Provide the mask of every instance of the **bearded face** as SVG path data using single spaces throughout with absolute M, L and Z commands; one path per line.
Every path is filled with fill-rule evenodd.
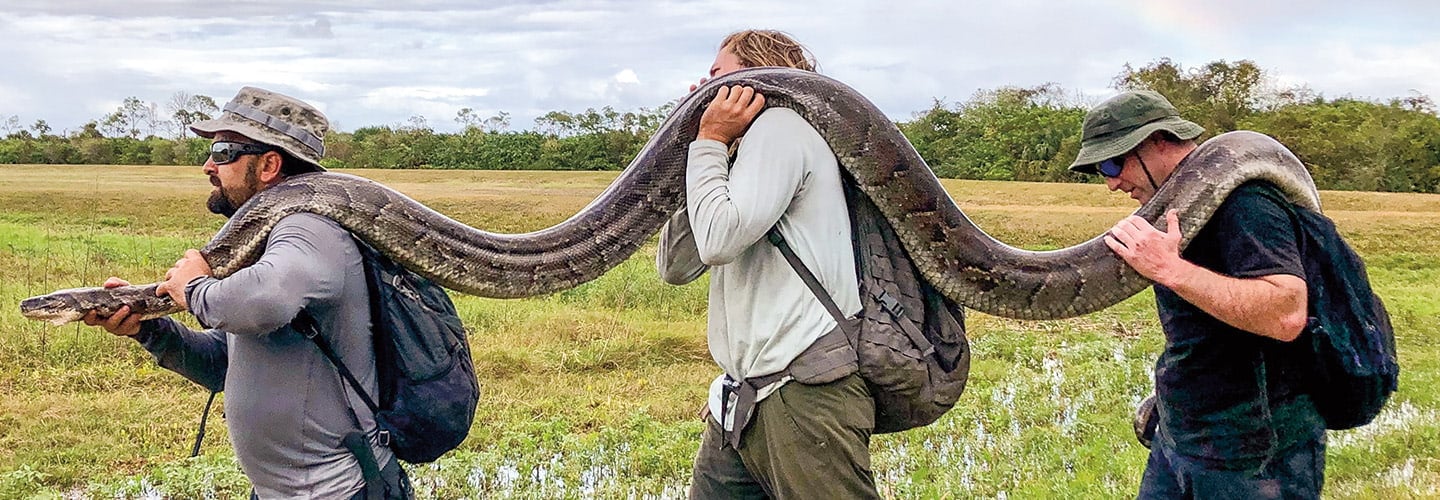
M 243 204 L 261 190 L 261 184 L 259 180 L 260 156 L 250 156 L 249 157 L 216 167 L 215 173 L 208 177 L 214 189 L 207 200 L 207 207 L 211 212 L 228 218 L 234 215 Z

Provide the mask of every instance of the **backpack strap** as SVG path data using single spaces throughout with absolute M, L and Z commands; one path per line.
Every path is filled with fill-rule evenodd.
M 342 445 L 356 457 L 365 483 L 367 496 L 377 500 L 376 492 L 384 492 L 384 485 L 379 465 L 353 407 L 348 408 L 358 430 L 345 433 L 342 439 Z M 296 331 L 314 342 L 321 352 L 332 364 L 371 411 L 373 415 L 378 414 L 379 408 L 345 364 L 341 360 L 326 339 L 320 335 L 316 321 L 306 310 L 302 309 L 291 324 Z M 382 446 L 389 446 L 389 433 L 381 429 L 379 438 Z
M 716 420 L 720 422 L 725 444 L 735 449 L 739 449 L 743 432 L 748 425 L 757 402 L 759 390 L 792 376 L 795 360 L 791 365 L 776 373 L 737 380 L 726 374 L 722 383 L 720 416 Z M 817 279 L 800 260 L 780 235 L 777 228 L 772 228 L 767 234 L 769 241 L 777 247 L 800 276 L 837 322 L 836 333 L 847 336 L 845 340 L 838 342 L 849 342 L 852 346 L 858 341 L 842 328 L 846 323 L 845 317 L 833 300 L 823 290 Z M 729 400 L 733 393 L 736 399 L 733 411 L 734 416 L 730 430 L 725 430 L 723 424 L 727 414 L 731 413 Z M 803 358 L 817 346 L 813 345 L 795 359 Z
M 370 410 L 373 417 L 380 412 L 379 406 L 339 357 L 323 336 L 319 335 L 318 324 L 303 307 L 291 324 L 295 330 L 314 342 L 323 354 L 332 364 Z M 361 255 L 362 265 L 367 268 L 365 274 L 368 300 L 371 312 L 372 336 L 374 327 L 379 324 L 380 307 L 376 303 L 378 292 L 372 276 L 368 271 L 369 265 L 367 251 L 371 248 L 352 234 L 352 239 Z M 379 445 L 388 447 L 392 443 L 389 431 L 380 428 L 378 435 Z M 358 429 L 359 421 L 352 407 L 351 412 Z
M 767 238 L 782 254 L 801 279 L 837 322 L 841 323 L 845 322 L 845 316 L 828 293 L 819 282 L 817 277 L 813 274 L 788 244 L 775 225 L 767 233 Z M 905 315 L 905 309 L 894 296 L 882 289 L 878 294 L 872 294 L 877 303 L 895 319 L 897 324 L 923 356 L 929 356 L 935 353 L 934 345 L 926 339 L 919 327 Z
M 315 343 L 322 353 L 336 368 L 340 374 L 356 392 L 372 413 L 379 413 L 379 407 L 364 389 L 352 373 L 340 359 L 328 342 L 320 335 L 314 319 L 307 311 L 301 310 L 292 324 L 297 331 Z
M 845 315 L 819 282 L 818 278 L 813 274 L 783 238 L 777 225 L 767 232 L 767 238 L 781 253 L 800 278 L 837 322 L 845 321 Z

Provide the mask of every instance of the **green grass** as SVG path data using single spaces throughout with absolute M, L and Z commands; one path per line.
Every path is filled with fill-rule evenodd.
M 604 276 L 574 289 L 528 300 L 498 300 L 455 295 L 470 335 L 483 398 L 467 442 L 435 463 L 409 468 L 423 497 L 546 498 L 683 497 L 702 425 L 697 417 L 708 382 L 718 373 L 705 345 L 706 280 L 679 287 L 662 284 L 653 271 L 653 244 Z M 874 439 L 874 468 L 883 493 L 895 498 L 1109 498 L 1134 496 L 1146 455 L 1129 431 L 1132 408 L 1150 389 L 1150 370 L 1163 341 L 1148 290 L 1106 311 L 1062 321 L 1028 322 L 972 314 L 967 322 L 975 354 L 970 383 L 957 408 L 929 427 Z M 245 498 L 249 488 L 233 457 L 218 407 L 200 457 L 187 458 L 206 392 L 154 364 L 134 342 L 82 326 L 53 327 L 25 320 L 11 306 L 0 313 L 0 498 Z M 223 221 L 202 208 L 208 186 L 195 168 L 6 166 L 0 196 L 0 302 L 9 303 L 60 288 L 96 285 L 112 274 L 138 282 L 155 281 L 185 248 L 201 246 Z M 1440 196 L 1361 193 L 1322 193 L 1330 214 L 1369 263 L 1371 277 L 1394 317 L 1403 371 L 1400 391 L 1376 424 L 1330 435 L 1326 493 L 1335 498 L 1440 498 L 1440 280 Z M 613 179 L 613 173 L 360 171 L 473 226 L 501 232 L 533 231 L 560 221 L 582 208 Z M 975 221 L 1002 241 L 1029 248 L 1057 248 L 1087 240 L 1133 209 L 1122 196 L 1106 193 L 1101 186 L 947 181 L 947 189 Z

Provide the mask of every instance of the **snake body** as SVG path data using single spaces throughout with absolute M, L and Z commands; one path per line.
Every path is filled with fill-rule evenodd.
M 627 259 L 683 205 L 688 145 L 695 137 L 701 115 L 720 85 L 749 85 L 766 97 L 766 105 L 792 108 L 811 123 L 828 143 L 846 174 L 883 211 L 924 277 L 955 302 L 987 314 L 1024 319 L 1055 319 L 1086 314 L 1117 303 L 1152 284 L 1112 253 L 1099 237 L 1056 251 L 1026 251 L 996 241 L 965 216 L 897 127 L 868 100 L 845 84 L 815 73 L 781 68 L 757 68 L 738 71 L 713 80 L 682 100 L 633 161 L 601 195 L 580 212 L 556 226 L 525 234 L 496 234 L 466 226 L 380 184 L 355 176 L 330 172 L 293 176 L 249 199 L 202 250 L 215 278 L 222 278 L 257 261 L 271 229 L 283 216 L 306 211 L 330 218 L 398 262 L 448 288 L 472 295 L 501 298 L 533 296 L 570 288 L 593 279 Z M 1284 146 L 1266 136 L 1251 132 L 1230 132 L 1209 140 L 1182 162 L 1168 182 L 1135 213 L 1156 224 L 1168 208 L 1178 208 L 1186 245 L 1235 186 L 1254 180 L 1272 181 L 1296 204 L 1319 210 L 1318 194 L 1307 170 Z M 20 307 L 27 317 L 61 323 L 75 320 L 91 309 L 107 314 L 127 304 L 148 319 L 180 310 L 166 299 L 154 299 L 154 284 L 112 289 L 74 289 L 25 300 Z

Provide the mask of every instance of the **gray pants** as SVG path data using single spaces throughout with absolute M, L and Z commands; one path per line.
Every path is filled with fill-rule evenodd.
M 707 427 L 696 459 L 689 499 L 827 498 L 832 499 L 879 498 L 871 469 L 868 442 L 874 426 L 874 405 L 864 381 L 856 374 L 827 384 L 811 385 L 790 382 L 758 404 L 738 450 L 726 445 L 719 423 L 707 417 Z

